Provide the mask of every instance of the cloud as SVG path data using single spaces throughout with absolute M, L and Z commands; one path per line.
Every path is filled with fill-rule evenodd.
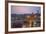
M 11 11 L 12 14 L 31 14 L 33 11 L 33 13 L 37 13 L 37 9 L 38 10 L 40 9 L 37 7 L 25 6 L 12 6 Z

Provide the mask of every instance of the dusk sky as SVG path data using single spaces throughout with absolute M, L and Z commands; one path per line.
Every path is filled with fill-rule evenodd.
M 33 11 L 34 14 L 37 13 L 37 9 L 38 10 L 40 14 L 41 9 L 40 11 L 40 7 L 32 6 L 11 6 L 11 14 L 31 14 Z

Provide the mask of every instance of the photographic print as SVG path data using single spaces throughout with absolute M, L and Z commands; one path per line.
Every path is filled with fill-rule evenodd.
M 31 3 L 26 2 L 28 3 L 15 3 L 11 2 L 13 3 L 8 3 L 8 32 L 21 32 L 32 31 L 30 32 L 35 31 L 43 31 L 44 29 L 43 30 L 44 26 L 43 28 L 44 24 L 44 16 L 43 18 L 44 14 L 43 9 L 43 4 L 37 4 L 33 3 L 35 4 Z
M 22 28 L 35 27 L 40 27 L 40 23 L 42 23 L 40 21 L 41 17 L 40 19 L 41 15 L 41 7 L 33 6 L 13 6 L 12 4 L 11 9 L 11 28 Z

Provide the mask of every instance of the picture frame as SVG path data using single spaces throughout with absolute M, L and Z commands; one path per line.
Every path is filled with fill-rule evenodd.
M 41 31 L 45 31 L 45 4 L 43 2 L 27 2 L 26 1 L 24 2 L 24 1 L 7 1 L 7 0 L 5 1 L 5 33 L 23 33 L 23 32 L 39 32 L 40 31 L 41 32 Z M 24 28 L 16 28 L 16 27 L 9 28 L 11 27 L 11 24 L 10 24 L 11 22 L 8 21 L 12 21 L 10 20 L 10 17 L 13 18 L 11 17 L 12 12 L 13 12 L 13 15 L 14 13 L 18 13 L 19 14 L 18 12 L 14 12 L 13 11 L 11 12 L 11 6 L 15 7 L 14 6 L 21 6 L 19 7 L 20 9 L 18 10 L 18 8 L 16 7 L 17 9 L 15 9 L 19 11 L 19 10 L 22 11 L 22 9 L 21 8 L 23 8 L 23 10 L 27 11 L 25 9 L 27 8 L 28 9 L 29 7 L 33 7 L 33 6 L 36 7 L 35 9 L 37 9 L 37 7 L 40 7 L 40 8 L 38 8 L 41 12 L 39 12 L 40 13 L 40 15 L 43 15 L 41 16 L 40 22 L 43 22 L 41 23 L 41 29 L 40 28 L 37 28 L 38 26 L 33 26 L 36 27 L 36 28 L 33 28 L 31 27 L 31 28 L 25 28 L 25 27 Z M 28 6 L 28 8 L 27 7 L 24 9 L 23 6 Z M 12 8 L 13 10 L 14 8 Z M 23 12 L 20 12 L 23 13 Z M 32 9 L 33 10 L 33 8 Z M 37 6 L 37 7 L 36 6 Z M 21 7 L 21 8 L 20 8 Z M 35 11 L 35 10 L 34 10 Z M 25 12 L 26 13 L 26 12 Z M 28 12 L 27 12 L 28 13 Z M 29 12 L 30 13 L 30 12 Z M 9 17 L 10 16 L 10 17 Z M 34 29 L 34 30 L 33 30 Z

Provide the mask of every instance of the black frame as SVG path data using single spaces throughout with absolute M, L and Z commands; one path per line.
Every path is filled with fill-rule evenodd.
M 41 2 L 32 2 L 20 1 L 10 1 L 6 0 L 5 3 L 5 34 L 12 33 L 19 33 L 30 32 L 38 32 L 45 31 L 45 3 Z M 44 21 L 43 26 L 43 30 L 38 30 L 26 31 L 18 31 L 8 32 L 8 3 L 22 3 L 33 4 L 39 4 L 43 5 L 43 23 Z

